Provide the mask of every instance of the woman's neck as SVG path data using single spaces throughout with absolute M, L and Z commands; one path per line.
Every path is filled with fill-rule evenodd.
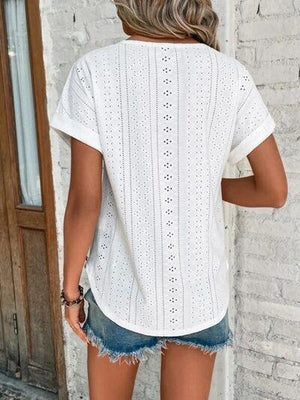
M 158 42 L 183 43 L 197 43 L 197 41 L 195 39 L 191 38 L 188 37 L 184 39 L 180 39 L 175 37 L 174 38 L 170 37 L 160 38 L 156 38 L 148 36 L 141 35 L 135 34 L 133 34 L 129 36 L 127 40 L 135 40 L 151 42 Z

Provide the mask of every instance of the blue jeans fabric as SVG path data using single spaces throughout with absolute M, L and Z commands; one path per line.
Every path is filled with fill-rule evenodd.
M 87 317 L 82 327 L 92 344 L 98 348 L 98 355 L 108 355 L 111 362 L 124 361 L 128 363 L 133 363 L 147 359 L 149 355 L 159 352 L 161 353 L 163 348 L 167 349 L 167 342 L 174 342 L 200 348 L 204 353 L 211 354 L 233 344 L 233 335 L 228 322 L 228 310 L 220 322 L 213 326 L 195 333 L 180 336 L 164 337 L 144 335 L 127 329 L 120 326 L 103 314 L 96 302 L 90 288 L 84 296 L 89 305 L 88 310 Z

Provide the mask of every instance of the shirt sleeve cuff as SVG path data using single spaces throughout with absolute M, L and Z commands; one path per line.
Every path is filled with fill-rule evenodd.
M 77 121 L 73 120 L 69 118 L 64 114 L 58 113 L 54 113 L 54 114 L 50 122 L 51 127 L 60 131 L 94 148 L 102 153 L 102 149 L 100 143 L 99 136 L 93 131 L 84 126 Z
M 269 114 L 262 124 L 233 149 L 229 154 L 228 161 L 231 165 L 233 165 L 240 161 L 245 157 L 259 145 L 269 136 L 273 133 L 276 125 L 271 115 Z

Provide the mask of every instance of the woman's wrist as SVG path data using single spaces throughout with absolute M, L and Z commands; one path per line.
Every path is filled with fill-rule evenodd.
M 83 294 L 83 287 L 79 285 L 78 284 L 77 294 L 75 295 L 76 294 L 69 295 L 65 293 L 64 289 L 63 288 L 60 295 L 62 303 L 62 304 L 68 307 L 70 307 L 74 305 L 82 303 L 84 297 Z
M 63 286 L 63 290 L 66 300 L 70 301 L 76 299 L 80 295 L 80 291 L 78 285 L 75 287 L 71 287 Z

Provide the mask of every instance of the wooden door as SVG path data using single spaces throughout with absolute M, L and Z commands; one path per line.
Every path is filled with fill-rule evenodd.
M 6 371 L 8 375 L 15 377 L 20 377 L 19 360 L 19 354 L 17 330 L 17 318 L 14 291 L 13 274 L 11 259 L 9 235 L 7 214 L 6 211 L 6 202 L 4 186 L 4 177 L 1 162 L 0 165 L 0 251 L 1 255 L 0 272 L 0 307 L 1 311 L 0 316 L 0 370 Z M 3 103 L 3 98 L 1 98 L 1 103 Z
M 50 154 L 49 131 L 46 110 L 46 101 L 41 32 L 38 0 L 23 1 L 25 19 L 19 22 L 17 14 L 22 6 L 22 0 L 14 5 L 14 0 L 2 0 L 0 10 L 0 192 L 0 239 L 1 275 L 0 292 L 1 319 L 0 338 L 0 369 L 5 373 L 21 379 L 27 383 L 58 394 L 58 399 L 67 399 L 65 379 L 60 302 L 53 191 Z M 18 49 L 10 47 L 10 39 L 18 28 L 18 24 L 26 25 L 26 49 L 28 44 L 27 65 L 20 56 L 18 67 L 22 79 L 16 81 L 14 60 L 10 57 L 18 57 Z M 35 195 L 30 197 L 30 182 L 34 187 Z M 28 79 L 24 78 L 25 68 L 29 69 Z M 35 165 L 34 176 L 28 169 Z M 14 29 L 9 30 L 9 24 L 16 24 Z M 32 101 L 32 108 L 28 107 L 28 101 Z

